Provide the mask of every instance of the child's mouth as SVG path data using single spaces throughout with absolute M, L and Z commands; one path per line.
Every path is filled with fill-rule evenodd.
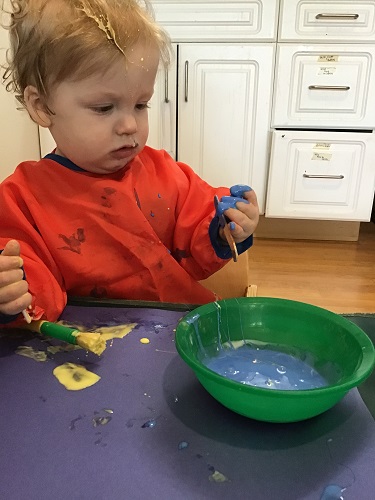
M 115 157 L 117 159 L 125 159 L 130 157 L 134 155 L 136 147 L 132 145 L 130 146 L 125 146 L 111 152 L 111 156 Z

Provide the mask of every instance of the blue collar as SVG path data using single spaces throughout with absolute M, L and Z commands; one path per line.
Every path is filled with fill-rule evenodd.
M 65 167 L 71 170 L 81 172 L 88 172 L 75 164 L 67 158 L 54 153 L 50 153 L 45 156 L 44 159 L 50 159 L 55 161 Z

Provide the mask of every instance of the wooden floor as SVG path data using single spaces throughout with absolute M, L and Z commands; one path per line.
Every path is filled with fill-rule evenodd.
M 254 247 L 248 252 L 250 272 L 250 283 L 257 285 L 257 296 L 278 297 L 301 301 L 320 306 L 338 313 L 375 313 L 375 223 L 362 223 L 358 242 L 317 241 L 301 240 L 283 240 L 255 238 Z

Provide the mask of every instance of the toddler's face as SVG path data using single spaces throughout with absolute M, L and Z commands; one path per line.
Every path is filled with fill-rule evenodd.
M 50 129 L 57 145 L 56 153 L 66 157 L 83 169 L 95 173 L 104 174 L 118 171 L 131 161 L 144 147 L 148 136 L 148 115 L 147 104 L 152 96 L 159 59 L 159 54 L 156 49 L 146 49 L 139 43 L 127 55 L 127 63 L 123 60 L 114 63 L 105 74 L 99 73 L 80 81 L 65 81 L 58 85 L 53 91 L 48 104 L 55 114 L 50 116 L 52 123 Z

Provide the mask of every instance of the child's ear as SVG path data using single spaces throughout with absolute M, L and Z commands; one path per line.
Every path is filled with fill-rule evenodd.
M 35 87 L 30 85 L 25 88 L 24 94 L 24 98 L 27 110 L 32 120 L 42 127 L 49 128 L 52 124 L 50 114 L 47 109 L 38 91 Z

